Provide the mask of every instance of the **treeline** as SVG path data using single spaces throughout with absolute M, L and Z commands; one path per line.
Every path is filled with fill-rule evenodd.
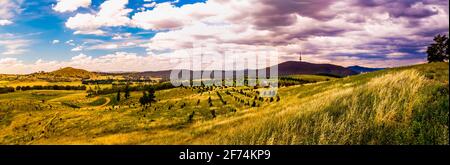
M 12 87 L 0 87 L 0 94 L 8 93 L 13 92 L 15 92 L 15 89 Z
M 17 91 L 22 90 L 20 91 L 35 90 L 86 90 L 86 86 L 81 86 L 59 85 L 44 86 L 40 85 L 36 85 L 34 86 L 17 86 L 16 89 Z
M 82 80 L 82 84 L 86 85 L 99 84 L 111 84 L 115 81 L 111 79 L 106 79 L 104 80 Z
M 301 79 L 290 77 L 280 77 L 278 83 L 280 87 L 284 87 L 289 86 L 305 84 L 311 83 L 315 83 L 318 81 L 311 80 L 307 80 Z
M 82 84 L 86 85 L 90 85 L 105 84 L 114 84 L 115 82 L 119 84 L 124 85 L 128 83 L 141 83 L 148 82 L 155 83 L 158 81 L 152 80 L 133 80 L 135 79 L 129 80 L 117 80 L 109 79 L 105 79 L 103 80 L 82 80 Z
M 131 86 L 114 86 L 111 88 L 107 88 L 96 90 L 89 89 L 87 92 L 88 92 L 88 96 L 106 95 L 109 94 L 116 93 L 120 91 L 152 91 L 150 90 L 157 91 L 162 90 L 176 88 L 169 82 L 164 82 L 166 83 L 162 83 L 151 85 Z

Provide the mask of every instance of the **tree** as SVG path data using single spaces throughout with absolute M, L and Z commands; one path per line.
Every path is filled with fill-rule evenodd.
M 146 91 L 143 91 L 143 95 L 139 100 L 139 104 L 140 102 L 141 106 L 145 106 L 146 105 L 147 95 Z
M 449 59 L 449 52 L 448 43 L 449 45 L 448 37 L 445 35 L 439 35 L 435 36 L 433 45 L 432 43 L 427 49 L 428 59 L 428 61 L 429 63 L 434 62 L 441 62 L 448 61 Z
M 117 93 L 116 99 L 119 103 L 121 98 L 120 90 L 117 92 Z
M 147 104 L 150 104 L 151 106 L 151 103 L 156 102 L 155 97 L 155 91 L 152 89 L 150 89 L 148 94 L 147 97 Z
M 139 100 L 140 104 L 143 106 L 151 105 L 151 103 L 156 102 L 154 93 L 156 92 L 152 89 L 151 88 L 148 92 L 144 91 L 143 94 L 143 95 Z
M 124 94 L 125 99 L 128 99 L 130 96 L 130 92 L 129 85 L 128 82 L 125 88 L 125 96 Z
M 210 107 L 214 105 L 212 105 L 212 100 L 210 96 L 208 99 L 208 102 Z

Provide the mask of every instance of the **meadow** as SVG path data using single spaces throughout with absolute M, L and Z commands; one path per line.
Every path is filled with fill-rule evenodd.
M 426 144 L 441 144 L 448 145 L 449 88 L 448 79 L 449 63 L 431 63 L 385 70 L 342 78 L 308 75 L 296 75 L 283 79 L 287 82 L 301 80 L 306 83 L 290 83 L 279 88 L 277 96 L 272 98 L 263 98 L 257 95 L 265 89 L 250 87 L 208 87 L 203 88 L 181 87 L 155 91 L 156 102 L 147 107 L 142 107 L 139 103 L 142 91 L 131 92 L 129 99 L 121 98 L 118 102 L 116 93 L 87 97 L 87 91 L 73 90 L 29 90 L 0 94 L 0 144 L 271 144 Z M 0 86 L 41 85 L 81 85 L 81 82 L 36 82 L 1 80 Z M 99 88 L 109 88 L 107 84 Z

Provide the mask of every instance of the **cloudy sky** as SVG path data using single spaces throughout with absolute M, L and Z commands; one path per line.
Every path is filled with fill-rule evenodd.
M 305 61 L 316 63 L 331 63 L 345 66 L 360 65 L 371 67 L 388 67 L 408 65 L 425 62 L 426 58 L 425 50 L 435 34 L 448 34 L 449 28 L 448 0 L 344 0 L 340 1 L 322 0 L 102 0 L 0 0 L 0 73 L 30 73 L 38 71 L 50 71 L 61 67 L 70 66 L 95 71 L 142 71 L 168 69 L 176 67 L 176 63 L 193 53 L 193 48 L 201 47 L 202 53 L 208 59 L 220 59 L 218 55 L 226 55 L 235 50 L 240 50 L 237 54 L 262 50 L 275 50 L 280 61 L 297 60 L 300 53 Z

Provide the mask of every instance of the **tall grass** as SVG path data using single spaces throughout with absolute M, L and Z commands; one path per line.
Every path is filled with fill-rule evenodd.
M 280 101 L 259 104 L 259 107 L 251 107 L 237 101 L 221 89 L 217 90 L 227 103 L 223 105 L 215 91 L 200 93 L 183 87 L 155 92 L 158 101 L 147 110 L 137 105 L 141 92 L 132 92 L 130 99 L 114 102 L 115 94 L 105 95 L 100 98 L 86 98 L 86 93 L 79 91 L 22 91 L 0 95 L 0 144 L 448 144 L 449 95 L 448 74 L 448 63 L 433 63 L 392 69 L 311 84 L 279 88 Z M 110 106 L 97 106 L 103 102 L 121 107 L 113 110 Z M 249 97 L 234 93 L 238 97 L 248 101 L 253 99 L 254 94 Z M 192 122 L 187 122 L 187 117 L 195 111 Z M 210 107 L 207 100 L 211 96 L 214 107 Z M 71 108 L 63 103 L 80 106 L 82 108 Z M 216 117 L 212 117 L 211 110 L 214 110 Z
M 405 70 L 388 74 L 375 78 L 360 86 L 346 88 L 338 87 L 297 101 L 297 105 L 290 106 L 284 111 L 267 116 L 259 116 L 260 120 L 248 122 L 215 137 L 214 143 L 235 144 L 448 144 L 448 94 L 443 94 L 444 87 L 435 87 L 441 90 L 442 96 L 436 96 L 432 89 L 428 89 L 432 83 L 417 71 L 413 70 Z M 289 104 L 293 100 L 288 100 L 285 104 Z

